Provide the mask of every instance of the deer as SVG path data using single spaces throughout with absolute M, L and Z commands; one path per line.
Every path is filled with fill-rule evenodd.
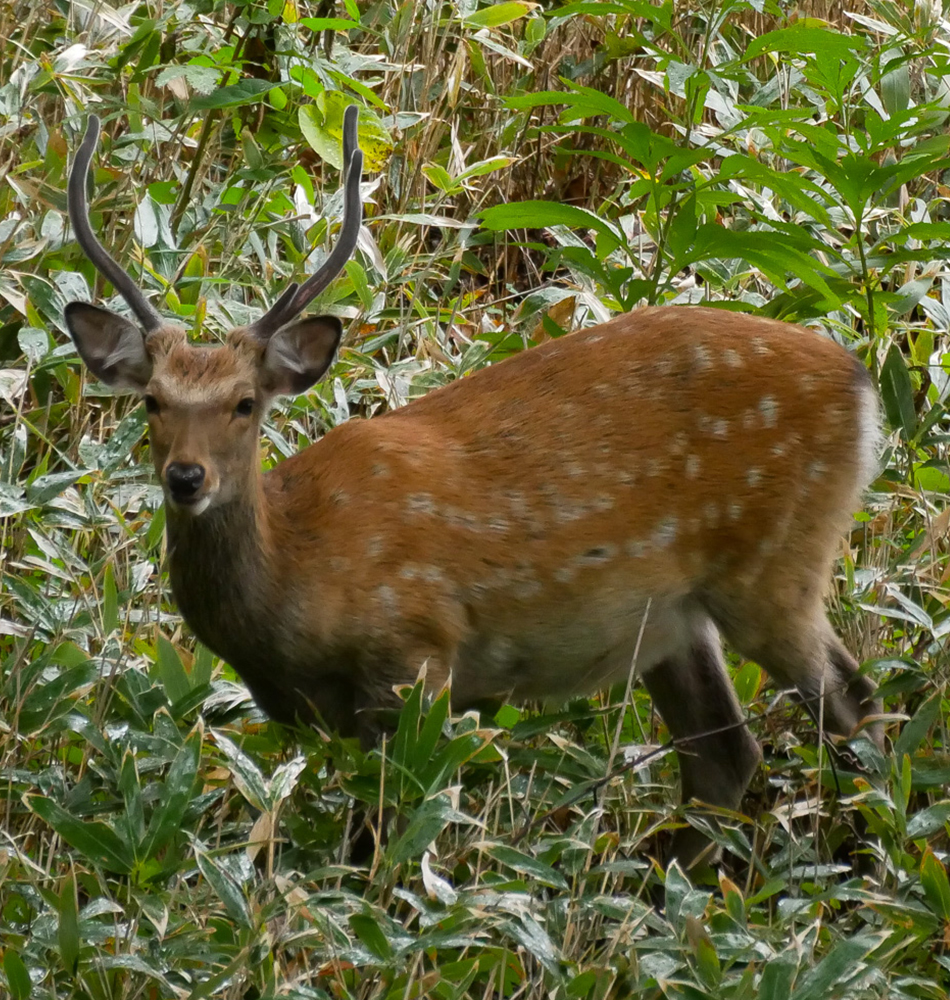
M 275 396 L 303 394 L 328 371 L 344 333 L 336 316 L 299 317 L 305 308 L 338 274 L 356 248 L 362 221 L 356 106 L 350 106 L 343 124 L 343 218 L 335 245 L 323 265 L 301 284 L 292 283 L 259 320 L 232 330 L 221 345 L 191 342 L 184 327 L 165 320 L 93 233 L 86 200 L 89 166 L 100 134 L 99 120 L 91 115 L 68 179 L 68 214 L 81 250 L 127 303 L 136 320 L 82 301 L 67 304 L 64 321 L 82 361 L 98 381 L 145 401 L 151 456 L 165 496 L 168 571 L 174 600 L 195 636 L 236 670 L 267 717 L 289 725 L 323 725 L 370 745 L 380 736 L 381 716 L 399 705 L 398 689 L 422 676 L 429 691 L 449 685 L 454 707 L 499 700 L 561 702 L 640 677 L 678 749 L 681 800 L 736 811 L 762 756 L 727 673 L 722 641 L 792 691 L 825 731 L 846 738 L 862 732 L 883 747 L 876 688 L 834 632 L 823 605 L 841 540 L 876 473 L 881 436 L 878 398 L 865 365 L 844 347 L 813 329 L 708 306 L 648 306 L 532 347 L 378 416 L 346 421 L 265 473 L 261 471 L 260 424 Z M 680 827 L 669 852 L 688 868 L 710 854 L 709 840 L 692 825 Z

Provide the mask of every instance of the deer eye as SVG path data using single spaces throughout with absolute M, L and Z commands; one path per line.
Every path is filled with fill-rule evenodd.
M 149 414 L 154 414 L 158 412 L 160 408 L 157 399 L 152 395 L 148 394 L 144 396 L 144 402 L 146 410 Z
M 234 411 L 236 416 L 249 416 L 253 413 L 255 401 L 253 397 L 245 397 L 237 404 Z

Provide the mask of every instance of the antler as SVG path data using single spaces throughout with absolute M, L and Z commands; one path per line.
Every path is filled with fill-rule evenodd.
M 164 325 L 161 317 L 146 299 L 131 277 L 111 256 L 98 240 L 90 225 L 86 200 L 86 190 L 89 167 L 100 132 L 100 119 L 95 115 L 89 115 L 86 132 L 76 155 L 68 180 L 67 193 L 68 213 L 80 247 L 98 271 L 108 279 L 125 300 L 148 334 Z
M 321 292 L 325 289 L 340 272 L 356 248 L 362 220 L 362 208 L 360 196 L 360 180 L 362 171 L 363 155 L 358 146 L 358 106 L 350 105 L 345 109 L 343 122 L 344 218 L 336 244 L 324 263 L 306 282 L 289 286 L 264 316 L 248 327 L 248 331 L 258 339 L 266 341 L 279 329 L 295 317 Z

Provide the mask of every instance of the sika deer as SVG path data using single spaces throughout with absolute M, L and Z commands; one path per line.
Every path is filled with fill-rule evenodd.
M 292 285 L 260 321 L 232 331 L 222 347 L 190 343 L 184 329 L 164 321 L 92 234 L 85 202 L 87 172 L 100 127 L 92 116 L 69 180 L 69 213 L 82 249 L 127 301 L 145 331 L 115 313 L 76 301 L 66 308 L 66 324 L 84 362 L 102 382 L 140 394 L 147 408 L 153 459 L 165 493 L 171 584 L 182 614 L 199 638 L 240 673 L 264 712 L 286 723 L 322 718 L 342 732 L 374 738 L 379 708 L 397 705 L 392 686 L 412 682 L 425 663 L 430 687 L 450 681 L 456 705 L 487 698 L 563 700 L 626 679 L 643 628 L 636 666 L 675 739 L 735 726 L 694 740 L 680 761 L 683 797 L 735 809 L 760 758 L 724 668 L 719 635 L 767 669 L 779 685 L 797 688 L 810 711 L 833 733 L 851 735 L 877 707 L 872 687 L 829 626 L 822 604 L 839 540 L 875 469 L 879 428 L 877 399 L 864 366 L 840 346 L 807 329 L 706 307 L 646 308 L 526 351 L 376 419 L 349 421 L 263 475 L 258 442 L 261 419 L 275 394 L 303 392 L 325 373 L 339 344 L 342 325 L 333 317 L 294 319 L 340 270 L 356 244 L 361 218 L 355 108 L 349 108 L 344 125 L 345 215 L 339 241 L 323 268 L 300 287 Z M 689 829 L 680 832 L 673 851 L 689 865 L 706 843 Z

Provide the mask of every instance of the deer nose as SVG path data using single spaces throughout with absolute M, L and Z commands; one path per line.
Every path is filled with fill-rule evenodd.
M 173 462 L 168 465 L 165 474 L 167 484 L 174 500 L 180 502 L 188 502 L 194 499 L 205 480 L 205 470 L 202 465 L 195 463 Z

